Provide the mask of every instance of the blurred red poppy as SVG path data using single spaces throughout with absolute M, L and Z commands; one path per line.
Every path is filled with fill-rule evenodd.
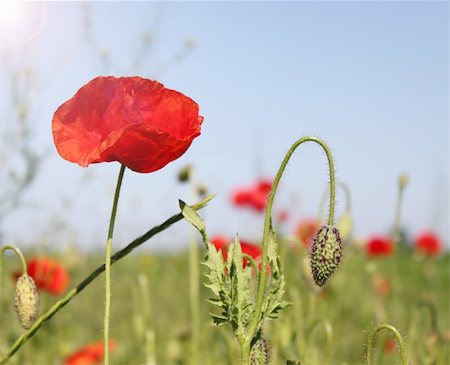
M 390 238 L 381 236 L 373 236 L 366 244 L 366 252 L 368 256 L 376 257 L 377 256 L 388 256 L 392 254 L 394 249 L 392 240 Z
M 65 159 L 85 167 L 92 163 L 118 161 L 134 171 L 145 173 L 155 171 L 181 156 L 187 149 L 195 137 L 199 136 L 203 117 L 198 115 L 199 107 L 193 100 L 179 92 L 168 89 L 158 82 L 138 77 L 123 77 L 117 78 L 109 76 L 95 78 L 82 87 L 74 96 L 59 107 L 54 114 L 52 124 L 53 138 L 59 154 Z
M 384 347 L 384 352 L 387 353 L 391 353 L 395 351 L 396 347 L 396 341 L 392 338 L 388 338 L 385 340 Z
M 277 215 L 278 222 L 282 224 L 287 222 L 289 219 L 289 215 L 288 211 L 283 209 L 284 210 L 280 210 Z
M 299 222 L 295 231 L 296 236 L 305 247 L 310 248 L 320 227 L 319 222 L 315 219 L 304 219 Z
M 59 295 L 65 292 L 69 283 L 69 275 L 65 268 L 57 260 L 47 257 L 36 257 L 28 261 L 27 266 L 28 273 L 34 280 L 37 288 L 40 290 L 46 291 L 54 295 Z M 15 280 L 23 273 L 18 272 L 14 274 Z
M 63 365 L 92 365 L 99 364 L 102 362 L 104 354 L 104 342 L 97 342 L 86 346 L 82 348 L 66 358 Z M 115 351 L 117 347 L 116 341 L 111 340 L 109 343 L 109 347 L 110 351 Z
M 225 261 L 227 260 L 228 246 L 230 242 L 230 241 L 227 237 L 217 235 L 219 236 L 214 236 L 210 238 L 210 242 L 214 245 L 217 251 L 221 251 L 224 259 Z
M 442 244 L 440 238 L 432 232 L 426 231 L 419 234 L 415 239 L 415 246 L 418 251 L 428 256 L 434 256 L 439 254 L 442 250 Z
M 249 242 L 241 240 L 240 242 L 241 244 L 242 253 L 247 255 L 251 257 L 255 260 L 261 259 L 262 251 L 262 247 Z M 221 251 L 225 261 L 227 259 L 227 255 L 228 253 L 229 243 L 233 241 L 223 236 L 215 236 L 210 239 L 210 242 L 214 245 L 216 249 Z M 243 263 L 244 268 L 247 264 L 247 261 L 244 257 Z
M 375 293 L 381 296 L 385 296 L 389 294 L 391 291 L 391 285 L 390 280 L 386 278 L 381 276 L 375 276 L 373 280 L 373 284 Z
M 265 208 L 267 202 L 268 196 L 272 187 L 272 180 L 264 179 L 260 179 L 255 185 L 248 187 L 244 187 L 236 189 L 232 194 L 231 200 L 235 206 L 240 207 L 247 207 L 252 209 L 258 212 L 263 212 Z

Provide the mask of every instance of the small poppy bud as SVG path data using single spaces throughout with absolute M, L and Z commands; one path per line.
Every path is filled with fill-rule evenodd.
M 191 177 L 192 171 L 192 167 L 189 165 L 187 165 L 180 169 L 178 173 L 178 181 L 181 182 L 188 182 Z
M 254 343 L 254 344 L 251 349 L 250 356 L 250 364 L 253 365 L 268 365 L 270 361 L 270 347 L 268 343 L 265 339 L 261 338 Z
M 408 183 L 409 182 L 409 178 L 408 175 L 404 174 L 401 174 L 399 177 L 399 184 L 401 189 L 404 189 Z
M 342 241 L 338 229 L 331 226 L 324 226 L 318 231 L 311 250 L 311 265 L 312 273 L 315 283 L 320 286 L 323 286 L 333 273 L 341 261 L 342 253 Z
M 14 305 L 21 325 L 24 329 L 29 329 L 35 321 L 38 314 L 39 304 L 39 298 L 35 283 L 33 279 L 29 275 L 25 274 L 18 278 L 16 285 L 14 301 Z
M 207 195 L 208 191 L 208 189 L 206 185 L 202 183 L 197 186 L 197 192 L 200 197 L 203 197 Z

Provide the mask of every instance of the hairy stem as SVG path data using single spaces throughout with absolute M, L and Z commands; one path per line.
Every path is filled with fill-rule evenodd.
M 366 363 L 368 365 L 372 365 L 372 355 L 374 342 L 377 335 L 381 330 L 385 329 L 390 331 L 395 337 L 398 343 L 401 357 L 402 365 L 407 365 L 406 357 L 406 353 L 404 347 L 404 343 L 402 337 L 396 328 L 391 325 L 387 324 L 381 324 L 373 330 L 368 340 L 367 346 Z
M 58 311 L 66 305 L 98 276 L 105 270 L 105 264 L 102 264 L 88 276 L 79 284 L 69 292 L 60 300 L 57 302 L 44 314 L 34 323 L 32 327 L 16 340 L 5 356 L 0 359 L 0 365 L 7 363 L 12 356 L 41 328 L 43 324 L 53 317 Z M 135 239 L 124 248 L 114 254 L 111 258 L 111 265 L 123 258 L 152 237 L 168 228 L 173 224 L 183 219 L 182 213 L 174 215 L 159 225 L 154 227 L 141 236 Z M 209 196 L 191 207 L 196 210 L 203 208 L 211 200 L 213 196 Z
M 199 265 L 199 250 L 198 243 L 195 237 L 195 232 L 192 228 L 191 233 L 189 255 L 189 284 L 191 325 L 190 360 L 190 365 L 197 365 L 201 362 L 199 360 L 200 340 L 200 301 L 199 284 L 200 280 Z M 191 190 L 191 194 L 194 199 L 197 198 L 197 187 L 195 182 L 193 169 L 190 169 L 189 180 Z
M 404 175 L 402 175 L 399 182 L 397 200 L 396 204 L 395 217 L 394 225 L 393 238 L 392 236 L 395 245 L 399 244 L 401 239 L 401 211 L 403 203 L 403 197 L 405 188 L 407 183 Z
M 271 213 L 274 200 L 275 194 L 284 171 L 294 151 L 302 144 L 306 142 L 313 142 L 319 144 L 324 151 L 327 157 L 329 169 L 330 184 L 330 205 L 328 219 L 328 225 L 332 226 L 334 222 L 335 200 L 335 181 L 334 164 L 329 147 L 321 140 L 315 137 L 303 137 L 295 142 L 288 151 L 282 162 L 275 178 L 268 198 L 265 215 L 263 238 L 262 244 L 263 248 L 261 267 L 264 268 L 267 266 L 268 256 L 268 245 L 271 226 Z M 258 288 L 255 309 L 245 341 L 244 348 L 241 355 L 248 359 L 251 343 L 259 328 L 266 289 L 266 283 L 267 275 L 259 274 Z
M 114 230 L 115 221 L 117 212 L 118 202 L 125 169 L 125 165 L 121 165 L 115 191 L 113 203 L 109 225 L 107 243 L 106 242 L 105 273 L 105 299 L 104 322 L 104 364 L 109 365 L 109 336 L 111 293 L 111 275 L 110 271 L 111 265 L 111 260 L 112 242 Z

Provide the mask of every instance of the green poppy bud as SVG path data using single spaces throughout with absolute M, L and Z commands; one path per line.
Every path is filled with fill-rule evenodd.
M 250 364 L 253 365 L 268 365 L 270 361 L 270 347 L 268 343 L 265 339 L 261 338 L 254 343 L 254 344 L 251 349 L 250 356 Z
M 28 329 L 32 326 L 36 319 L 38 314 L 39 304 L 39 298 L 35 283 L 33 279 L 27 274 L 23 274 L 23 275 L 19 277 L 16 283 L 15 295 L 14 300 L 14 306 L 18 316 L 21 325 L 24 329 Z
M 341 237 L 340 239 L 340 234 L 337 228 L 330 226 L 323 226 L 318 232 L 311 249 L 311 268 L 314 281 L 319 286 L 323 286 L 333 273 L 340 263 L 343 251 Z

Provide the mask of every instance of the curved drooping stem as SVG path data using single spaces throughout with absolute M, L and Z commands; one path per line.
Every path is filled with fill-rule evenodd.
M 271 215 L 274 199 L 280 180 L 287 165 L 294 151 L 302 144 L 306 142 L 313 142 L 319 144 L 325 152 L 328 162 L 329 169 L 330 187 L 329 191 L 330 195 L 330 199 L 328 221 L 328 225 L 332 226 L 334 222 L 335 200 L 335 178 L 334 165 L 330 149 L 321 139 L 314 137 L 303 137 L 295 142 L 288 151 L 282 162 L 275 178 L 270 192 L 268 198 L 265 215 L 263 237 L 262 245 L 263 249 L 261 267 L 266 268 L 268 260 L 268 244 L 271 227 Z M 258 288 L 254 313 L 245 339 L 244 345 L 241 349 L 241 363 L 244 364 L 248 363 L 250 348 L 252 342 L 257 333 L 259 327 L 266 288 L 266 283 L 267 277 L 263 268 L 258 279 Z
M 0 248 L 0 275 L 1 273 L 3 256 L 6 250 L 10 250 L 14 252 L 21 262 L 22 270 L 22 275 L 27 274 L 27 266 L 26 261 L 21 251 L 16 246 L 12 245 L 5 245 Z
M 22 270 L 22 275 L 28 274 L 27 273 L 27 266 L 26 261 L 21 251 L 16 246 L 12 245 L 5 245 L 0 248 L 0 299 L 1 301 L 2 293 L 2 267 L 3 257 L 4 253 L 8 250 L 10 250 L 14 252 L 21 262 Z M 1 307 L 0 308 L 0 317 L 2 312 Z
M 336 186 L 341 188 L 344 192 L 345 196 L 345 201 L 346 205 L 345 208 L 345 212 L 346 214 L 350 214 L 351 206 L 351 197 L 350 190 L 346 184 L 340 181 L 336 181 Z M 319 222 L 322 222 L 322 216 L 324 211 L 326 199 L 329 193 L 329 191 L 328 186 L 323 192 L 320 202 L 318 217 Z
M 9 350 L 7 354 L 0 359 L 0 365 L 6 364 L 15 353 L 49 320 L 61 309 L 66 305 L 77 295 L 84 289 L 98 276 L 105 271 L 105 264 L 102 264 L 89 275 L 80 283 L 57 302 L 30 327 L 23 335 L 19 337 Z M 165 230 L 175 223 L 183 219 L 182 213 L 174 215 L 159 225 L 154 227 L 141 236 L 132 241 L 125 247 L 114 254 L 111 258 L 111 265 L 120 260 L 141 245 L 157 234 Z M 214 196 L 209 196 L 190 207 L 196 210 L 203 208 Z
M 316 329 L 321 325 L 323 329 L 326 337 L 327 344 L 327 348 L 325 352 L 323 363 L 328 364 L 330 361 L 332 349 L 333 341 L 333 329 L 331 324 L 329 321 L 322 319 L 316 319 L 310 326 L 307 331 L 306 347 L 305 351 L 305 355 L 307 354 L 309 349 L 311 340 Z
M 112 242 L 114 230 L 115 221 L 117 212 L 118 202 L 125 169 L 125 165 L 121 165 L 117 182 L 115 192 L 111 214 L 109 225 L 107 241 L 106 245 L 105 268 L 105 300 L 104 323 L 104 364 L 109 365 L 109 326 L 110 314 L 111 292 L 111 282 L 110 275 L 111 260 Z
M 372 365 L 372 352 L 375 339 L 377 335 L 381 330 L 385 329 L 390 331 L 395 337 L 399 345 L 400 355 L 401 355 L 402 365 L 407 365 L 405 349 L 404 348 L 404 343 L 401 335 L 396 328 L 391 325 L 387 324 L 381 324 L 373 330 L 371 334 L 368 339 L 367 348 L 366 361 L 367 365 Z

